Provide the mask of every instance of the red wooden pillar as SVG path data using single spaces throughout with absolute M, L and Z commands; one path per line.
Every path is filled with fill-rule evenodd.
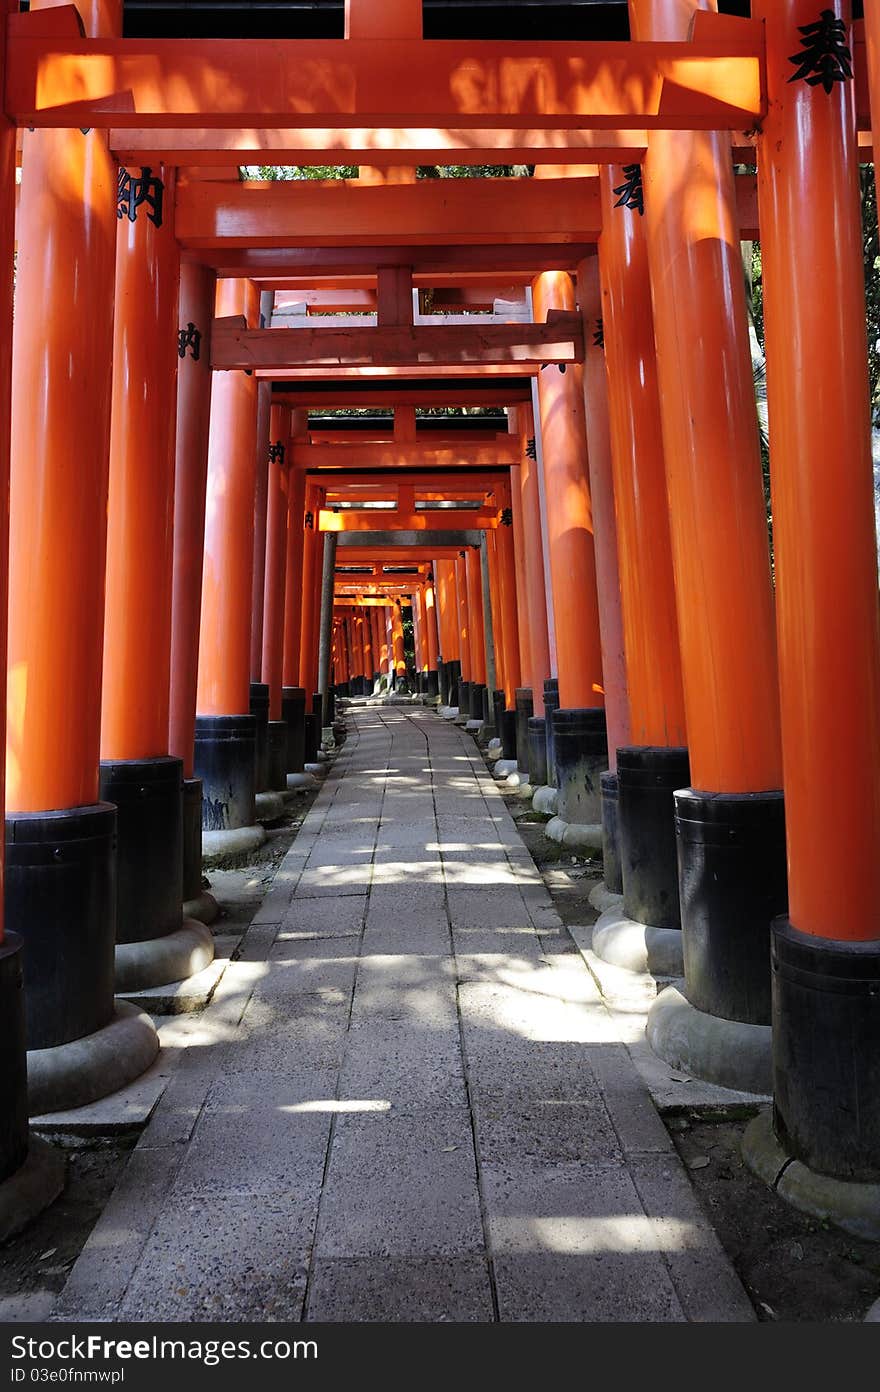
M 651 282 L 663 440 L 692 788 L 676 792 L 686 997 L 681 1010 L 693 1007 L 709 1018 L 718 1017 L 751 1025 L 770 1022 L 769 922 L 786 904 L 784 831 L 774 608 L 736 201 L 728 134 L 655 130 L 649 134 L 641 191 Z M 685 40 L 704 6 L 679 0 L 631 0 L 632 29 L 638 40 Z M 666 1057 L 677 1057 L 677 1023 L 667 1033 L 654 1014 L 650 1038 Z M 712 1056 L 693 1058 L 694 1066 L 719 1078 Z M 634 217 L 633 194 L 621 193 Z M 740 1082 L 734 1068 L 723 1077 Z
M 309 701 L 316 685 L 317 673 L 317 642 L 318 628 L 316 614 L 316 605 L 319 601 L 321 568 L 319 517 L 321 490 L 313 484 L 307 484 L 304 529 L 303 569 L 302 574 L 300 682 Z
M 284 643 L 285 592 L 288 529 L 290 408 L 284 405 L 272 405 L 269 432 L 270 439 L 267 484 L 266 543 L 263 609 L 261 681 L 269 687 L 268 754 L 268 785 L 270 789 L 286 789 L 288 746 L 288 727 L 282 707 Z
M 583 397 L 583 371 L 574 363 L 563 372 L 553 364 L 539 374 L 538 387 L 551 577 L 554 605 L 560 705 L 566 709 L 603 707 L 604 702 L 597 590 Z M 576 307 L 572 277 L 563 272 L 542 272 L 532 285 L 535 322 L 544 322 L 550 310 L 572 310 Z
M 773 991 L 774 1140 L 768 1125 L 754 1129 L 746 1143 L 758 1171 L 798 1206 L 837 1218 L 865 1214 L 864 1232 L 880 1238 L 876 1196 L 880 1172 L 880 932 L 876 923 L 880 884 L 880 639 L 857 142 L 849 3 L 828 5 L 820 14 L 799 0 L 758 1 L 753 12 L 765 23 L 769 108 L 759 140 L 759 202 L 761 218 L 783 754 L 790 901 L 788 918 L 775 920 L 772 933 Z M 801 1188 L 795 1175 L 804 1165 L 812 1174 Z
M 467 684 L 466 691 L 469 700 L 469 685 L 472 680 L 471 651 L 469 633 L 469 620 L 465 554 L 461 553 L 455 560 L 455 584 L 457 615 L 458 613 L 457 630 L 459 641 L 461 669 L 461 680 Z
M 5 915 L 7 929 L 24 937 L 27 1044 L 30 1050 L 55 1049 L 110 1025 L 114 1017 L 114 948 L 116 927 L 115 808 L 99 801 L 100 733 L 118 171 L 103 132 L 66 130 L 23 131 L 11 401 L 9 600 L 7 707 Z M 74 1066 L 80 1099 L 92 1100 L 138 1075 L 153 1060 L 159 1041 L 144 1023 L 143 1048 L 130 1035 L 117 1051 L 118 1071 L 112 1075 Z M 9 356 L 8 318 L 11 267 L 10 132 L 2 123 L 3 245 L 0 249 L 4 322 L 1 381 L 8 384 Z M 121 32 L 121 4 L 90 2 L 78 7 L 88 36 L 113 37 Z M 28 1105 L 37 1113 L 64 1108 L 71 1101 L 66 1085 L 39 1086 L 33 1069 Z M 3 462 L 8 417 L 2 410 Z M 0 527 L 6 535 L 4 503 Z
M 511 508 L 509 521 L 505 520 L 493 533 L 496 547 L 499 605 L 503 615 L 502 641 L 503 645 L 503 683 L 507 708 L 513 707 L 515 698 L 515 690 L 522 682 L 520 637 L 515 548 L 515 520 L 514 507 L 521 508 L 516 492 L 519 481 L 519 466 L 517 466 L 517 479 L 511 478 Z
M 261 683 L 263 640 L 265 574 L 267 547 L 267 524 L 270 448 L 275 439 L 270 428 L 272 387 L 270 381 L 260 380 L 257 387 L 257 405 L 255 451 L 254 544 L 252 590 L 252 609 L 250 670 L 252 683 Z M 264 319 L 261 308 L 260 323 Z
M 176 431 L 169 752 L 183 762 L 183 884 L 184 916 L 212 922 L 218 913 L 215 898 L 202 888 L 202 781 L 194 777 L 194 745 L 197 696 L 199 639 L 211 387 L 210 328 L 214 310 L 216 278 L 212 270 L 197 263 L 183 263 L 180 268 L 178 369 Z
M 256 379 L 243 371 L 215 372 L 212 387 L 196 734 L 196 768 L 204 782 L 203 823 L 205 847 L 218 850 L 229 844 L 259 844 L 265 835 L 256 825 L 256 719 L 250 714 L 250 647 L 252 615 L 254 498 L 257 400 Z M 244 280 L 223 280 L 218 283 L 216 312 L 221 317 L 243 313 L 249 325 L 257 324 L 259 298 L 254 284 Z
M 468 632 L 470 651 L 471 677 L 472 684 L 478 687 L 486 687 L 485 636 L 481 572 L 479 551 L 470 546 L 465 553 L 465 573 L 467 598 Z M 476 708 L 472 700 L 471 711 L 472 717 Z

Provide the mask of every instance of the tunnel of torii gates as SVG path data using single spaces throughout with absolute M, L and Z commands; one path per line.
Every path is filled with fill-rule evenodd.
M 8 670 L 0 1172 L 4 1233 L 21 1224 L 58 1179 L 53 1151 L 28 1135 L 28 1116 L 76 1106 L 121 1087 L 148 1067 L 159 1046 L 152 1022 L 129 998 L 204 968 L 213 951 L 200 857 L 256 847 L 284 792 L 319 773 L 335 695 L 405 684 L 502 747 L 500 766 L 531 787 L 566 845 L 603 845 L 605 870 L 593 950 L 619 966 L 683 981 L 659 993 L 648 1024 L 651 1045 L 676 1067 L 775 1099 L 746 1133 L 747 1161 L 791 1201 L 880 1239 L 880 645 L 858 163 L 871 157 L 871 109 L 880 107 L 880 6 L 853 23 L 847 3 L 753 0 L 751 20 L 717 14 L 712 0 L 631 0 L 629 43 L 423 41 L 417 0 L 350 0 L 342 41 L 123 40 L 119 0 L 32 5 L 0 26 L 0 463 L 9 471 Z M 774 551 L 771 570 L 740 241 L 758 235 L 762 246 Z M 240 164 L 357 163 L 361 177 L 339 182 L 240 182 Z M 416 165 L 449 162 L 534 164 L 534 177 L 415 181 Z M 500 408 L 496 415 L 429 416 L 439 406 Z M 405 675 L 403 615 L 412 609 L 414 667 Z

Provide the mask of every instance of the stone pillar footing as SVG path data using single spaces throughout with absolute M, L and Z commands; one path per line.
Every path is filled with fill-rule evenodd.
M 31 1134 L 25 1158 L 17 1170 L 0 1183 L 0 1243 L 14 1237 L 43 1212 L 65 1189 L 67 1159 L 64 1153 L 39 1136 Z
M 582 852 L 600 850 L 602 845 L 602 828 L 600 823 L 569 823 L 557 814 L 553 815 L 543 830 L 547 837 L 568 848 Z M 556 793 L 558 806 L 558 789 L 552 791 Z
M 730 1020 L 698 1010 L 688 998 L 684 981 L 662 990 L 651 1007 L 646 1025 L 647 1039 L 653 1051 L 669 1065 L 704 1081 L 734 1090 L 768 1096 L 772 1089 L 772 1034 L 770 1026 Z
M 114 1014 L 108 1024 L 93 1033 L 59 1046 L 29 1051 L 27 1056 L 29 1113 L 33 1117 L 85 1106 L 130 1084 L 151 1066 L 159 1051 L 159 1041 L 155 1026 L 147 1013 L 128 1002 L 117 1001 Z
M 592 950 L 600 958 L 609 964 L 641 974 L 647 973 L 655 977 L 676 980 L 682 978 L 684 969 L 681 934 L 680 930 L 646 925 L 628 917 L 622 908 L 611 907 L 602 913 L 593 929 Z
M 203 831 L 203 863 L 204 867 L 219 866 L 230 860 L 244 862 L 255 851 L 264 844 L 267 838 L 265 829 L 257 824 L 225 830 Z
M 797 1209 L 821 1220 L 830 1221 L 847 1233 L 867 1241 L 880 1242 L 880 1182 L 846 1181 L 815 1171 L 796 1158 L 777 1136 L 773 1124 L 773 1111 L 768 1108 L 753 1119 L 746 1128 L 742 1143 L 743 1158 L 749 1169 L 775 1191 L 778 1196 Z
M 196 919 L 183 920 L 179 929 L 158 939 L 116 945 L 116 989 L 119 994 L 151 989 L 187 979 L 208 967 L 214 958 L 214 941 L 209 928 Z
M 217 920 L 220 910 L 217 901 L 213 894 L 203 888 L 198 895 L 192 899 L 184 900 L 182 907 L 182 919 L 194 919 L 208 926 Z

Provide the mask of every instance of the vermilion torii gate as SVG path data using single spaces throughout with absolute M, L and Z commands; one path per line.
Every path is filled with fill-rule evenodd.
M 612 959 L 658 971 L 683 966 L 685 987 L 660 994 L 648 1028 L 657 1051 L 723 1084 L 774 1089 L 774 1118 L 749 1130 L 749 1162 L 793 1201 L 880 1236 L 875 1187 L 880 1177 L 880 929 L 880 658 L 857 168 L 880 97 L 875 5 L 867 6 L 867 45 L 844 0 L 754 0 L 751 20 L 734 20 L 695 0 L 629 0 L 632 41 L 620 44 L 424 42 L 416 1 L 349 0 L 347 39 L 329 42 L 123 40 L 118 0 L 6 11 L 0 51 L 0 462 L 10 468 L 4 1028 L 10 1030 L 0 1174 L 5 1194 L 38 1154 L 27 1142 L 23 1025 L 13 1006 L 24 941 L 31 1112 L 97 1097 L 140 1074 L 158 1047 L 147 1016 L 114 1000 L 114 941 L 155 969 L 192 903 L 193 844 L 183 873 L 183 791 L 203 778 L 206 838 L 259 840 L 258 801 L 291 766 L 290 734 L 329 683 L 331 605 L 341 535 L 368 538 L 377 527 L 362 469 L 395 475 L 389 533 L 433 535 L 438 503 L 474 501 L 482 555 L 432 539 L 431 580 L 389 590 L 414 595 L 421 658 L 431 661 L 427 595 L 435 596 L 437 662 L 461 663 L 459 694 L 494 682 L 488 654 L 497 652 L 506 712 L 521 711 L 518 755 L 549 726 L 563 824 L 605 830 L 608 901 L 594 945 Z M 738 242 L 758 230 L 764 259 L 775 579 L 771 575 Z M 387 403 L 397 413 L 391 442 L 304 441 L 319 378 L 324 402 Z M 496 403 L 509 411 L 504 441 L 426 439 L 415 412 L 425 392 L 452 406 Z M 335 189 L 238 184 L 239 164 L 321 161 L 397 171 Z M 337 674 L 402 660 L 399 608 L 383 636 L 364 590 Z M 412 290 L 446 289 L 442 313 L 496 302 L 490 286 L 530 288 L 532 320 L 501 312 L 490 322 L 419 322 Z M 549 177 L 441 185 L 413 179 L 418 163 L 528 161 Z M 270 295 L 347 295 L 346 313 L 376 310 L 371 323 L 273 322 Z M 441 473 L 456 447 L 467 466 L 500 471 L 507 494 L 473 498 Z M 15 329 L 12 314 L 16 131 L 22 130 Z M 289 745 L 262 774 L 255 749 L 262 724 Z M 757 180 L 733 176 L 733 159 L 757 166 Z M 150 880 L 150 906 L 137 898 L 138 875 Z M 387 536 L 370 559 L 389 564 Z

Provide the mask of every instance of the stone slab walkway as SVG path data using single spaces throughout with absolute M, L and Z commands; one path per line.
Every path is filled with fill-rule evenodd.
M 470 737 L 423 709 L 373 705 L 350 708 L 348 739 L 248 933 L 242 957 L 229 967 L 208 1010 L 180 1022 L 181 1061 L 52 1312 L 55 1320 L 352 1320 L 603 1321 L 751 1320 L 753 1309 L 722 1250 L 625 1047 Z

